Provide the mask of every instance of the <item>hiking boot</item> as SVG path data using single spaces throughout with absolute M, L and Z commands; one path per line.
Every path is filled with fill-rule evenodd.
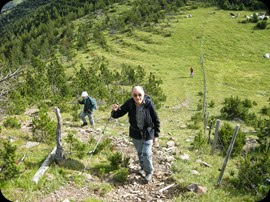
M 138 171 L 140 175 L 144 177 L 145 175 L 145 173 L 143 169 L 139 169 Z
M 80 126 L 83 127 L 87 125 L 86 121 L 85 123 L 84 123 Z
M 152 180 L 153 174 L 151 172 L 150 174 L 146 174 L 145 178 L 147 182 L 150 182 Z

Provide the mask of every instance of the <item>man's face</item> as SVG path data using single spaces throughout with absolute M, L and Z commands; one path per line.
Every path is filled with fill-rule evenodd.
M 144 91 L 142 89 L 138 88 L 134 88 L 132 92 L 132 96 L 134 100 L 137 105 L 141 105 L 143 103 L 144 97 Z

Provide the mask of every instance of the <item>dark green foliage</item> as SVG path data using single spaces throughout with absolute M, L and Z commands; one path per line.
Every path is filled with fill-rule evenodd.
M 85 156 L 87 151 L 85 150 L 87 149 L 86 144 L 83 143 L 79 141 L 76 137 L 74 133 L 71 132 L 70 131 L 65 139 L 66 143 L 67 141 L 68 147 L 68 152 L 70 153 L 68 153 L 71 157 L 74 154 L 80 159 L 84 157 Z
M 197 111 L 201 111 L 203 108 L 203 104 L 202 99 L 199 99 L 199 103 L 197 105 Z
M 104 149 L 106 149 L 104 148 L 108 149 L 113 147 L 112 142 L 112 140 L 110 139 L 106 139 L 104 140 L 100 143 L 99 144 L 96 149 L 93 153 L 95 155 L 99 153 Z
M 33 58 L 31 62 L 31 68 L 28 69 L 25 75 L 25 83 L 24 83 L 22 88 L 21 89 L 22 93 L 29 99 L 30 103 L 39 103 L 41 99 L 42 100 L 44 101 L 50 99 L 51 95 L 48 78 L 47 79 L 47 74 L 46 67 L 45 63 L 40 60 L 36 58 Z
M 17 119 L 16 117 L 10 117 L 10 116 L 6 118 L 3 122 L 3 126 L 7 128 L 11 128 L 20 129 L 21 125 Z
M 119 169 L 122 163 L 122 157 L 123 159 L 122 154 L 123 153 L 117 152 L 113 153 L 111 156 L 110 155 L 108 159 L 110 162 L 111 167 L 112 165 L 113 170 Z
M 145 72 L 143 68 L 139 66 L 134 68 L 134 75 L 131 75 L 132 71 L 128 72 L 129 81 L 123 81 L 117 76 L 121 74 L 109 71 L 108 64 L 104 59 L 95 58 L 90 66 L 84 67 L 75 72 L 75 76 L 70 79 L 66 77 L 67 68 L 54 56 L 62 53 L 62 61 L 71 61 L 74 54 L 74 45 L 83 49 L 87 48 L 91 40 L 97 43 L 107 50 L 106 38 L 104 35 L 111 27 L 115 30 L 128 31 L 132 34 L 132 27 L 136 26 L 140 27 L 146 21 L 149 25 L 153 22 L 157 22 L 165 17 L 165 13 L 173 11 L 178 6 L 183 5 L 184 1 L 179 0 L 175 1 L 159 1 L 151 0 L 146 3 L 142 1 L 128 2 L 128 8 L 120 15 L 114 17 L 108 16 L 103 20 L 96 22 L 92 16 L 101 13 L 100 15 L 107 15 L 105 11 L 106 7 L 120 1 L 94 1 L 96 2 L 69 0 L 47 1 L 42 0 L 37 3 L 32 0 L 19 6 L 26 6 L 29 11 L 24 10 L 19 15 L 25 17 L 17 21 L 16 16 L 11 11 L 8 18 L 4 17 L 0 19 L 1 31 L 1 39 L 0 58 L 8 64 L 12 66 L 17 66 L 21 64 L 27 67 L 19 81 L 23 81 L 18 91 L 19 98 L 22 96 L 25 100 L 18 99 L 18 107 L 14 107 L 13 98 L 9 97 L 11 101 L 9 113 L 16 114 L 22 113 L 26 105 L 38 104 L 42 100 L 51 106 L 58 106 L 62 112 L 66 112 L 70 111 L 67 102 L 70 98 L 70 96 L 74 96 L 79 92 L 86 90 L 94 97 L 103 103 L 110 104 L 116 101 L 120 102 L 124 100 L 128 97 L 130 92 L 126 90 L 126 86 L 119 86 L 120 81 L 124 85 L 142 85 L 145 81 Z M 150 88 L 147 80 L 146 83 L 148 94 L 154 97 L 153 99 L 159 109 L 161 101 L 165 101 L 165 97 L 159 86 L 162 83 L 151 73 L 148 81 L 154 85 Z M 91 18 L 87 19 L 87 23 L 80 25 L 77 31 L 72 21 L 87 14 L 90 14 Z M 97 9 L 102 9 L 95 13 L 90 13 Z M 160 96 L 152 93 L 157 93 L 157 91 L 161 92 Z M 18 12 L 17 8 L 14 8 L 14 12 Z M 8 26 L 10 22 L 13 26 Z M 31 6 L 30 2 L 35 5 Z
M 253 13 L 251 20 L 251 22 L 256 23 L 259 21 L 258 16 L 257 17 L 256 13 Z
M 243 158 L 240 163 L 239 171 L 239 186 L 244 187 L 250 191 L 254 191 L 250 184 L 252 184 L 262 197 L 266 196 L 269 190 L 269 185 L 266 180 L 270 178 L 270 122 L 270 116 L 267 118 L 262 118 L 258 120 L 256 130 L 258 131 L 257 138 L 258 145 L 255 150 L 249 150 L 247 154 Z
M 63 66 L 55 59 L 47 66 L 47 75 L 49 86 L 50 84 L 51 92 L 54 94 L 52 95 L 57 95 L 64 96 L 69 94 L 69 89 L 67 81 L 67 78 L 65 74 L 65 70 Z
M 121 73 L 122 76 L 121 81 L 122 79 L 121 84 L 124 85 L 133 85 L 135 82 L 135 69 L 131 66 L 126 64 L 122 64 L 122 68 Z
M 245 187 L 248 191 L 253 192 L 254 190 L 252 186 L 259 192 L 263 199 L 266 196 L 269 191 L 269 185 L 266 180 L 269 179 L 270 175 L 269 176 L 270 170 L 270 153 L 268 152 L 252 152 L 254 153 L 250 153 L 243 158 L 240 163 L 239 170 L 238 178 L 239 178 L 238 182 L 240 187 Z
M 157 79 L 155 75 L 151 72 L 150 73 L 148 77 L 148 81 L 144 84 L 145 92 L 149 95 L 150 95 L 154 103 L 156 108 L 159 109 L 161 107 L 161 103 L 165 101 L 166 101 L 166 96 L 163 91 L 161 87 L 159 86 L 163 83 L 161 79 Z
M 208 105 L 209 108 L 214 108 L 215 107 L 215 103 L 212 99 Z
M 256 27 L 260 29 L 266 29 L 267 27 L 267 22 L 268 21 L 265 20 L 257 22 Z
M 103 34 L 101 29 L 97 27 L 95 27 L 93 31 L 93 40 L 102 47 L 102 48 L 107 49 L 107 44 L 106 39 Z
M 80 159 L 84 157 L 85 156 L 87 152 L 87 148 L 86 144 L 83 143 L 79 141 L 76 141 L 75 148 L 76 152 L 76 156 Z
M 203 138 L 202 130 L 200 130 L 195 137 L 193 143 L 191 144 L 193 147 L 193 149 L 202 149 L 206 146 L 207 140 L 204 136 Z
M 54 139 L 55 141 L 56 133 L 56 123 L 50 118 L 48 114 L 44 109 L 40 109 L 38 116 L 34 117 L 32 121 L 33 125 L 33 135 L 36 141 L 47 142 L 52 142 Z
M 75 139 L 76 139 L 73 133 L 69 132 L 66 138 L 65 139 L 65 140 L 68 145 L 68 149 L 67 150 L 69 153 L 69 155 L 72 155 L 73 149 L 74 151 L 75 143 Z
M 16 146 L 13 146 L 9 140 L 3 142 L 3 146 L 1 146 L 0 161 L 0 169 L 1 167 L 0 177 L 1 181 L 11 179 L 18 176 L 19 172 L 19 169 L 17 165 L 16 164 Z M 2 182 L 0 183 L 1 185 L 2 183 Z
M 221 145 L 222 146 L 224 155 L 225 155 L 228 149 L 232 139 L 234 132 L 234 128 L 230 127 L 232 126 L 227 123 L 224 123 L 218 133 L 219 138 Z M 241 154 L 243 147 L 246 141 L 246 139 L 245 134 L 240 131 L 242 130 L 239 130 L 235 140 L 234 146 L 232 151 L 231 156 L 236 156 L 240 154 Z
M 264 115 L 266 115 L 270 116 L 270 107 L 265 106 L 261 109 L 261 113 Z
M 113 179 L 117 181 L 117 182 L 124 183 L 127 179 L 128 175 L 129 171 L 128 173 L 128 168 L 122 168 L 118 170 L 117 170 L 113 177 Z
M 124 85 L 142 85 L 143 82 L 144 84 L 145 75 L 146 75 L 145 71 L 140 65 L 136 67 L 132 67 L 132 66 L 126 64 L 122 64 L 121 75 L 121 84 Z
M 129 163 L 130 159 L 130 157 L 126 156 L 124 156 L 123 159 L 122 163 L 122 167 L 128 168 Z
M 203 96 L 203 92 L 200 91 L 200 93 L 199 91 L 197 95 L 202 97 Z
M 235 97 L 225 98 L 224 105 L 225 106 L 221 108 L 221 114 L 224 118 L 229 119 L 231 120 L 235 118 L 239 118 L 246 121 L 248 120 L 249 113 L 249 109 L 252 108 L 252 103 L 250 100 L 246 99 L 243 101 L 239 100 L 241 99 L 237 97 Z
M 230 2 L 227 0 L 225 0 L 221 7 L 221 8 L 226 10 L 230 10 L 231 8 Z
M 24 112 L 28 104 L 26 99 L 21 95 L 20 91 L 14 91 L 9 95 L 9 99 L 10 101 L 6 104 L 8 104 L 7 108 L 8 114 L 13 115 L 18 115 Z
M 199 112 L 195 114 L 191 117 L 191 119 L 188 124 L 187 123 L 189 129 L 194 129 L 196 130 L 200 128 L 200 125 L 199 125 L 202 121 L 202 114 Z
M 269 152 L 270 150 L 270 116 L 268 116 L 268 118 L 261 119 L 259 120 L 258 129 L 259 132 L 257 136 L 258 138 L 258 140 L 257 140 L 260 146 L 259 149 L 262 151 Z
M 71 111 L 72 121 L 75 122 L 79 121 L 79 114 L 78 110 L 80 109 L 80 105 L 76 103 L 75 105 L 74 103 L 71 109 Z
M 217 0 L 219 1 L 215 1 L 219 7 L 225 10 L 244 10 L 245 8 L 249 8 L 249 10 L 255 10 L 262 9 L 266 9 L 266 6 L 261 2 L 257 0 Z

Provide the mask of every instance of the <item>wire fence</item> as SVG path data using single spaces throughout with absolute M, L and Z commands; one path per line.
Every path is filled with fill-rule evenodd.
M 201 36 L 202 36 L 200 43 L 200 62 L 201 68 L 203 75 L 204 86 L 203 89 L 203 112 L 202 114 L 204 126 L 204 133 L 205 135 L 207 124 L 207 118 L 208 120 L 207 113 L 207 82 L 205 69 L 204 62 L 205 61 L 204 57 L 204 53 L 203 49 L 204 41 L 205 28 L 208 20 L 208 16 L 207 16 L 203 24 Z

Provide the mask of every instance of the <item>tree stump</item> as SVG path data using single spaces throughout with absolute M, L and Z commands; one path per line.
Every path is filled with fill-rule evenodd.
M 58 123 L 56 133 L 56 141 L 57 147 L 54 159 L 57 161 L 60 161 L 64 159 L 64 153 L 62 143 L 62 120 L 60 112 L 60 109 L 59 108 L 55 108 L 55 112 L 57 117 Z

